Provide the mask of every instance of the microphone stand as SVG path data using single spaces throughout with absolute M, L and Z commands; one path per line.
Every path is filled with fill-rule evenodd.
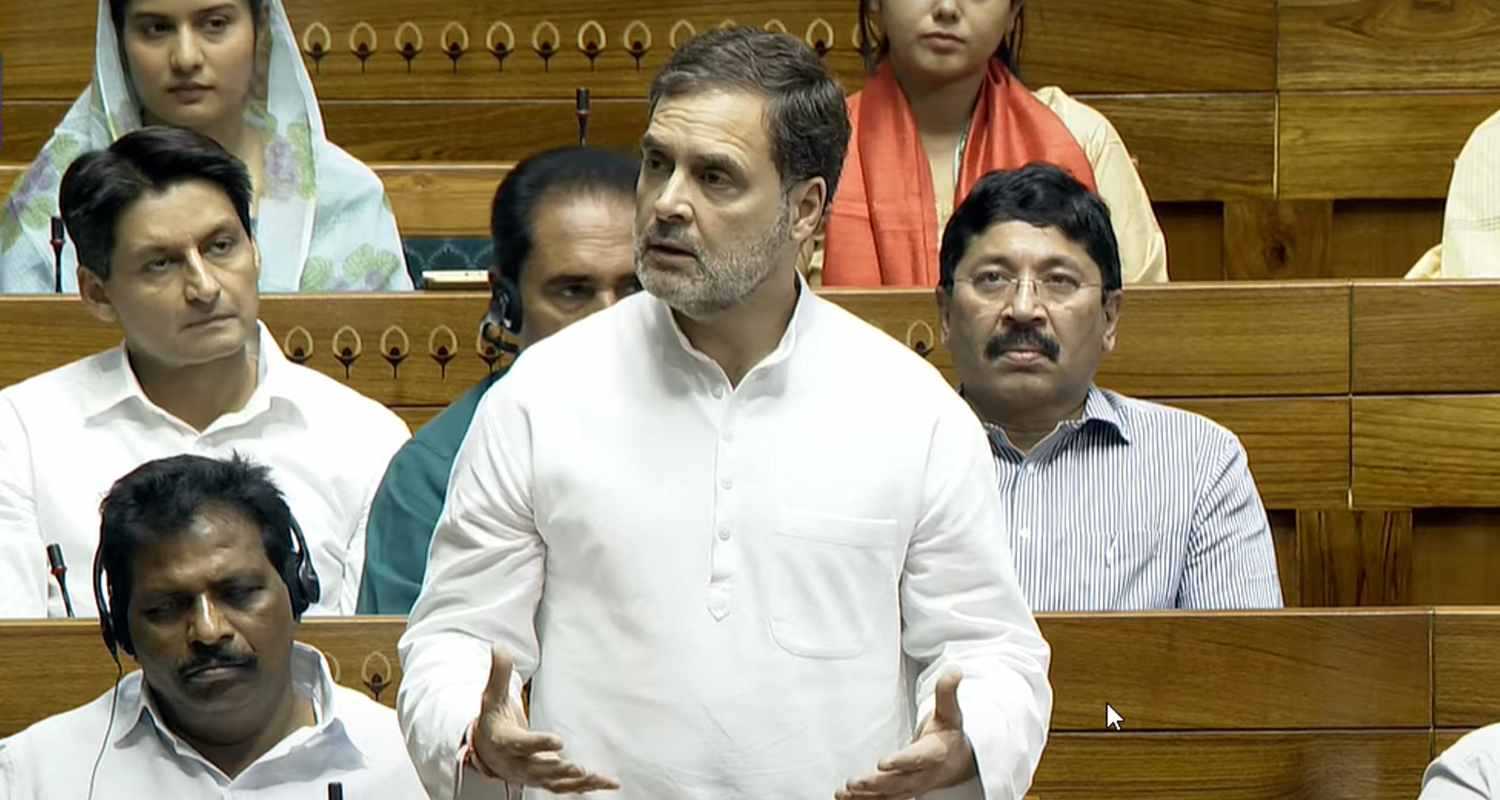
M 67 570 L 60 545 L 56 543 L 47 544 L 46 550 L 50 571 L 60 588 L 65 607 L 67 618 L 75 618 L 74 608 L 67 587 L 65 578 Z
M 63 220 L 58 216 L 51 217 L 50 242 L 54 255 L 55 281 L 55 293 L 62 294 L 62 254 L 64 243 L 64 227 Z
M 590 111 L 590 90 L 586 88 L 578 88 L 575 93 L 576 113 L 579 131 L 579 146 L 587 146 L 587 134 Z

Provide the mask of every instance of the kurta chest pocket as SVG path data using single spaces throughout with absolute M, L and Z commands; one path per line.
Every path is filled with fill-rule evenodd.
M 834 659 L 850 658 L 864 653 L 881 630 L 899 631 L 899 596 L 900 559 L 898 527 L 894 520 L 864 519 L 793 513 L 784 515 L 771 540 L 772 594 L 770 627 L 774 639 L 784 650 L 802 657 Z

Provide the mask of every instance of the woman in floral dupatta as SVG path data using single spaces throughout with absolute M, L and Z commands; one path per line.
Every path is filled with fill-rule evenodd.
M 1144 187 L 1120 137 L 1104 116 L 1052 86 L 1032 93 L 1015 75 L 1023 0 L 860 0 L 859 13 L 863 48 L 871 74 L 862 91 L 849 98 L 852 133 L 848 154 L 827 224 L 821 280 L 824 286 L 935 287 L 938 280 L 938 243 L 951 211 L 985 173 L 1043 161 L 1062 167 L 1105 200 L 1119 242 L 1125 283 L 1167 281 L 1165 242 Z
M 273 292 L 411 289 L 395 220 L 380 181 L 370 169 L 327 140 L 316 98 L 281 0 L 99 0 L 94 78 L 0 208 L 0 292 L 52 292 L 55 269 L 48 220 L 57 213 L 57 190 L 64 170 L 80 153 L 101 148 L 145 124 L 172 124 L 207 134 L 248 165 L 255 185 L 254 234 L 262 256 L 261 291 Z M 63 289 L 76 292 L 76 255 L 69 245 L 63 251 Z

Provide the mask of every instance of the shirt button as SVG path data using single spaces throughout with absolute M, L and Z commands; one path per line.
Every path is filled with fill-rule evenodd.
M 733 483 L 732 479 L 728 477 L 721 478 L 720 484 L 721 488 L 725 490 L 729 490 L 733 488 Z
M 1024 527 L 1020 529 L 1019 534 L 1020 538 L 1024 540 L 1029 540 L 1031 533 L 1029 527 Z
M 718 532 L 718 538 L 722 541 L 728 541 L 731 537 L 731 531 L 727 528 L 721 528 Z
M 720 386 L 715 386 L 712 391 L 713 396 L 717 399 L 724 397 L 724 389 Z

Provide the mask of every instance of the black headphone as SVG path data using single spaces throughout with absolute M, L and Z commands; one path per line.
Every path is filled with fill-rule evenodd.
M 512 335 L 519 335 L 522 327 L 522 301 L 520 292 L 514 281 L 505 275 L 498 268 L 490 271 L 492 299 L 489 309 L 480 324 L 481 338 L 500 349 L 513 355 L 518 352 L 518 347 L 513 343 L 505 341 L 501 331 L 508 332 Z
M 311 559 L 305 537 L 294 516 L 289 513 L 290 531 L 295 547 L 289 558 L 276 567 L 288 590 L 294 618 L 300 618 L 309 607 L 320 599 L 321 593 L 320 583 Z M 102 638 L 112 657 L 119 662 L 118 650 L 122 649 L 131 656 L 136 656 L 130 632 L 126 608 L 115 602 L 110 588 L 110 602 L 106 602 L 103 555 L 104 544 L 102 538 L 93 563 L 94 590 Z

